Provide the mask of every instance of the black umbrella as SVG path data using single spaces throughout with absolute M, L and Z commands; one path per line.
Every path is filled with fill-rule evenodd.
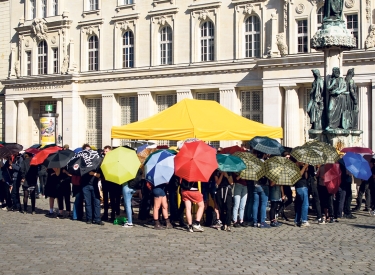
M 23 147 L 22 145 L 15 143 L 8 143 L 1 147 L 0 150 L 0 158 L 5 158 L 18 153 L 21 151 L 22 151 Z
M 261 136 L 257 136 L 255 137 L 249 141 L 250 146 L 255 150 L 262 152 L 266 154 L 275 155 L 281 155 L 285 150 L 283 146 L 276 140 L 268 137 Z
M 39 149 L 41 146 L 41 144 L 35 144 L 31 146 L 28 148 L 32 148 Z
M 75 154 L 73 158 L 69 161 L 68 166 L 68 172 L 72 174 L 81 176 L 91 171 L 95 170 L 101 165 L 102 159 L 97 151 L 91 150 L 85 150 Z
M 74 158 L 75 154 L 73 151 L 69 150 L 61 150 L 48 156 L 46 160 L 44 161 L 43 165 L 44 165 L 48 168 L 62 168 L 66 166 L 72 158 L 73 156 Z

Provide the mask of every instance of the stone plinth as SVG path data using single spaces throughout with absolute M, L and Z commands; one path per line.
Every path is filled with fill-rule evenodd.
M 362 135 L 363 131 L 359 130 L 332 129 L 328 130 L 316 130 L 310 129 L 309 134 L 310 138 L 322 141 L 330 144 L 336 148 L 353 147 L 357 146 L 361 147 L 363 146 Z

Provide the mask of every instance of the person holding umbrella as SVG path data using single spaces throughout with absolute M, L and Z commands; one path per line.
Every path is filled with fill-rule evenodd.
M 30 163 L 32 155 L 33 154 L 25 153 L 24 154 L 24 160 L 21 165 L 20 170 L 21 183 L 23 191 L 24 196 L 23 201 L 23 209 L 22 213 L 27 213 L 27 207 L 29 195 L 31 200 L 32 214 L 35 214 L 35 205 L 36 197 L 35 195 L 37 183 L 37 179 L 38 175 L 37 166 L 32 165 L 31 167 Z
M 11 190 L 13 184 L 13 180 L 12 173 L 13 175 L 12 166 L 12 158 L 8 157 L 5 163 L 1 168 L 2 176 L 1 182 L 0 184 L 2 189 L 0 192 L 2 192 L 2 196 L 4 197 L 0 198 L 3 200 L 2 209 L 6 210 L 10 210 L 14 209 L 12 203 L 10 190 Z M 4 205 L 4 201 L 5 199 L 5 203 Z
M 215 180 L 217 188 L 216 196 L 215 198 L 217 202 L 219 210 L 220 215 L 223 223 L 222 230 L 231 232 L 230 224 L 231 226 L 232 203 L 232 187 L 234 183 L 232 177 L 232 173 L 228 172 L 218 171 L 215 176 Z

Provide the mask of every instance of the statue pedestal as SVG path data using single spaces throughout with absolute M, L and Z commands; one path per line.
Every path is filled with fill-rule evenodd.
M 310 138 L 325 142 L 331 145 L 339 150 L 346 147 L 354 147 L 356 146 L 363 147 L 362 136 L 363 131 L 359 130 L 332 129 L 328 130 L 316 130 L 310 129 L 309 134 Z

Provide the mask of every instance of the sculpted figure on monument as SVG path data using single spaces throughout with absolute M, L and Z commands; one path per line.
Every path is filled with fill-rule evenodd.
M 354 75 L 354 68 L 348 70 L 345 80 L 347 88 L 346 103 L 346 110 L 344 113 L 344 117 L 346 118 L 343 122 L 345 121 L 348 124 L 343 124 L 343 128 L 346 129 L 358 129 L 358 114 L 359 110 L 358 106 L 358 102 L 357 87 L 354 80 L 352 79 Z
M 345 126 L 347 122 L 343 121 L 346 119 L 343 114 L 345 110 L 347 110 L 346 101 L 347 103 L 347 96 L 350 92 L 347 92 L 347 86 L 345 81 L 340 75 L 340 70 L 338 67 L 334 67 L 331 75 L 327 82 L 327 96 L 329 96 L 328 113 L 328 127 L 325 129 L 327 130 L 339 128 L 343 128 L 343 123 Z
M 337 20 L 342 20 L 342 16 L 344 3 L 344 0 L 325 0 L 324 7 L 324 19 L 328 19 L 336 21 Z
M 312 70 L 314 77 L 314 81 L 312 84 L 312 89 L 310 93 L 310 100 L 307 107 L 307 114 L 308 112 L 310 118 L 310 122 L 312 125 L 312 129 L 319 130 L 323 129 L 322 128 L 322 115 L 324 107 L 323 98 L 322 94 L 323 94 L 324 81 L 320 74 L 320 71 L 317 69 L 313 69 L 315 70 Z

